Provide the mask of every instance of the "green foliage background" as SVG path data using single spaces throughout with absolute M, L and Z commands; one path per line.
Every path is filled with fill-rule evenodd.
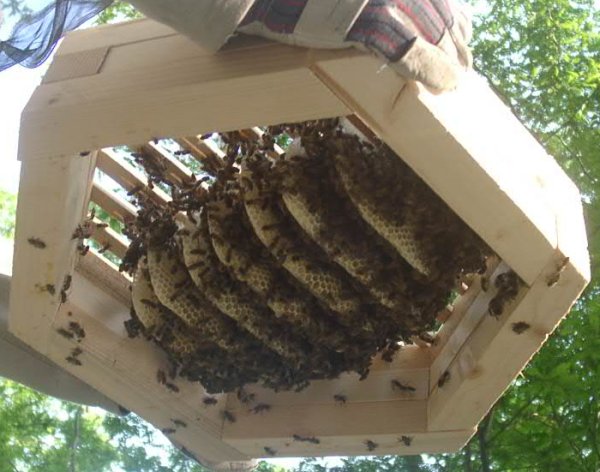
M 478 432 L 464 450 L 456 454 L 432 456 L 361 458 L 345 459 L 334 471 L 587 471 L 600 471 L 600 314 L 598 260 L 600 256 L 600 206 L 598 200 L 600 170 L 600 9 L 595 0 L 504 0 L 500 2 L 473 0 L 477 12 L 473 45 L 476 68 L 487 77 L 521 120 L 555 157 L 582 190 L 593 266 L 593 281 L 569 316 L 481 424 Z M 133 415 L 120 418 L 54 400 L 9 381 L 0 381 L 0 470 L 21 471 L 196 471 L 203 470 L 177 451 L 157 443 L 157 432 Z M 14 229 L 15 197 L 0 190 L 0 234 L 10 237 Z M 118 2 L 99 17 L 101 23 L 134 16 L 136 12 L 126 3 Z M 328 470 L 318 459 L 307 459 L 299 466 L 298 471 L 311 472 Z M 262 462 L 259 471 L 275 471 L 275 466 Z M 157 448 L 163 451 L 162 455 L 152 454 Z

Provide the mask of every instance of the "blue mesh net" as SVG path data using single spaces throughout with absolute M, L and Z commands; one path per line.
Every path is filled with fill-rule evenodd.
M 59 39 L 67 32 L 76 28 L 109 6 L 114 0 L 0 0 L 0 71 L 17 64 L 31 68 L 39 66 L 49 56 Z

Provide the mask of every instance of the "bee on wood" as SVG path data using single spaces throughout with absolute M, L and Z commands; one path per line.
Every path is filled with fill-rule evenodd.
M 246 404 L 251 403 L 255 398 L 255 394 L 251 393 L 248 393 L 243 387 L 238 389 L 236 395 L 238 399 L 241 403 Z
M 334 394 L 333 397 L 335 402 L 342 405 L 346 403 L 347 401 L 347 396 L 346 396 L 342 394 Z
M 531 326 L 527 323 L 522 321 L 518 322 L 512 323 L 512 331 L 519 335 L 523 333 L 528 330 Z
M 42 286 L 41 286 L 38 284 L 36 284 L 36 286 L 40 291 L 44 291 L 49 293 L 51 295 L 55 295 L 56 291 L 56 289 L 54 284 L 46 284 Z
M 27 239 L 28 243 L 35 247 L 36 248 L 41 249 L 45 249 L 47 246 L 45 242 L 41 239 L 36 237 L 31 237 Z
M 215 405 L 218 401 L 217 398 L 208 396 L 205 396 L 202 401 L 204 405 L 209 406 Z
M 398 440 L 401 442 L 406 446 L 408 447 L 411 446 L 413 439 L 413 437 L 404 435 Z
M 407 392 L 415 392 L 417 389 L 409 385 L 404 384 L 398 380 L 396 379 L 392 379 L 394 380 L 391 380 L 392 389 Z
M 63 337 L 67 339 L 72 339 L 74 338 L 74 334 L 71 332 L 63 328 L 59 328 L 55 330 L 57 331 L 57 333 L 61 335 Z
M 276 455 L 276 450 L 273 449 L 269 447 L 265 446 L 264 449 L 265 453 L 272 457 Z
M 251 412 L 255 414 L 268 411 L 271 409 L 271 405 L 270 405 L 263 403 L 259 403 L 254 407 L 249 410 Z
M 440 377 L 437 384 L 439 388 L 443 387 L 448 381 L 449 380 L 451 375 L 449 371 L 446 370 Z
M 224 420 L 231 422 L 229 423 L 234 423 L 236 420 L 235 416 L 230 412 L 226 410 L 223 410 L 222 412 L 222 416 Z
M 66 291 L 70 289 L 72 281 L 72 275 L 68 274 L 66 275 L 65 275 L 62 287 L 63 292 L 64 291 Z
M 396 347 L 388 347 L 382 352 L 381 357 L 381 358 L 384 362 L 389 363 L 393 362 L 393 357 L 396 352 L 399 349 Z
M 77 366 L 81 366 L 82 364 L 82 362 L 78 359 L 77 358 L 72 356 L 69 356 L 65 358 L 66 361 L 73 365 Z
M 320 440 L 317 438 L 313 436 L 314 437 L 306 437 L 295 434 L 292 436 L 294 440 L 300 442 L 306 442 L 314 444 L 320 444 Z
M 84 245 L 80 243 L 79 245 L 78 243 L 77 249 L 80 255 L 83 256 L 87 255 L 90 249 L 90 246 L 88 245 Z
M 124 322 L 124 326 L 126 331 L 129 338 L 133 338 L 137 337 L 140 333 L 142 327 L 140 322 L 136 319 L 132 318 Z
M 164 384 L 166 388 L 172 392 L 176 393 L 180 392 L 180 390 L 178 386 L 170 382 L 167 382 Z
M 557 264 L 555 272 L 549 276 L 546 280 L 547 286 L 551 287 L 555 286 L 558 282 L 562 273 L 566 267 L 570 260 L 569 257 L 565 257 Z
M 73 357 L 77 357 L 83 353 L 83 351 L 81 348 L 77 347 L 76 346 L 73 350 L 72 348 L 71 355 Z
M 85 330 L 84 330 L 78 322 L 74 321 L 70 321 L 68 327 L 69 325 L 69 330 L 74 333 L 74 334 L 77 338 L 81 339 L 85 338 L 86 334 Z
M 156 378 L 158 383 L 162 385 L 165 385 L 167 382 L 167 377 L 165 372 L 161 369 L 159 369 L 158 371 L 157 369 Z
M 90 151 L 81 151 L 79 154 L 80 157 L 85 157 L 89 155 L 90 153 Z
M 366 445 L 368 451 L 371 452 L 377 449 L 379 445 L 371 440 L 367 440 L 363 443 Z
M 169 427 L 167 428 L 162 428 L 161 431 L 163 434 L 168 435 L 173 434 L 177 431 L 175 430 L 177 429 Z
M 187 427 L 187 423 L 181 420 L 177 419 L 172 419 L 171 421 L 178 427 L 182 427 L 186 428 Z

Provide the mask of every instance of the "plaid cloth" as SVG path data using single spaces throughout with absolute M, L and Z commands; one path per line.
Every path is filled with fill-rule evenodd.
M 446 90 L 455 87 L 461 68 L 471 66 L 471 56 L 467 45 L 470 38 L 470 17 L 459 0 L 182 0 L 174 2 L 163 0 L 129 0 L 147 16 L 167 24 L 198 42 L 204 47 L 216 51 L 236 32 L 257 35 L 289 44 L 318 48 L 335 48 L 356 47 L 374 52 L 400 74 L 410 79 L 419 80 L 435 90 Z
M 460 66 L 467 67 L 471 66 L 471 57 L 467 44 L 470 38 L 470 18 L 462 5 L 445 0 L 371 0 L 360 2 L 345 2 L 322 0 L 256 0 L 238 27 L 236 31 L 259 35 L 287 43 L 313 47 L 346 47 L 353 46 L 370 50 L 383 58 L 400 73 L 408 78 L 418 80 L 435 89 L 444 90 L 455 86 Z M 299 27 L 307 10 L 318 3 L 325 21 L 331 22 L 333 17 L 340 12 L 345 16 L 343 10 L 354 8 L 356 13 L 342 34 L 335 35 L 335 31 L 321 31 L 321 35 L 310 33 L 310 25 L 299 31 Z M 331 3 L 329 10 L 325 3 Z

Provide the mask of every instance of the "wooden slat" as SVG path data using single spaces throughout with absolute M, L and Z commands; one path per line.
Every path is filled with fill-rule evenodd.
M 95 228 L 92 238 L 102 246 L 119 257 L 123 258 L 128 247 L 129 243 L 127 239 L 109 227 L 103 228 Z M 97 219 L 93 222 L 97 224 L 102 224 L 103 222 Z
M 243 440 L 290 440 L 294 434 L 319 438 L 326 437 L 333 441 L 340 440 L 344 437 L 360 436 L 366 439 L 371 436 L 384 435 L 408 435 L 425 432 L 427 428 L 427 402 L 422 400 L 409 401 L 371 402 L 334 407 L 325 405 L 309 405 L 277 406 L 262 414 L 255 414 L 246 410 L 231 410 L 237 420 L 233 423 L 228 422 L 224 425 L 223 438 L 225 442 L 234 445 Z
M 573 265 L 568 264 L 562 273 L 558 285 L 548 288 L 548 279 L 556 270 L 557 265 L 564 255 L 558 254 L 532 286 L 523 293 L 522 297 L 510 312 L 503 314 L 498 320 L 488 316 L 483 317 L 477 327 L 447 369 L 450 374 L 448 382 L 441 388 L 434 388 L 429 401 L 430 430 L 444 430 L 478 423 L 488 410 L 545 341 L 568 311 L 577 295 L 581 292 L 587 283 L 585 278 Z M 520 336 L 512 331 L 512 323 L 525 322 L 532 326 Z
M 176 159 L 166 150 L 159 144 L 153 142 L 149 142 L 141 147 L 142 152 L 146 152 L 155 158 L 165 166 L 165 176 L 179 184 L 184 183 L 188 183 L 193 181 L 192 177 L 193 173 L 183 164 Z
M 141 19 L 121 23 L 90 28 L 80 29 L 70 32 L 57 50 L 56 55 L 66 55 L 87 51 L 85 50 L 101 47 L 117 47 L 132 43 L 169 36 L 173 36 L 177 34 L 174 30 L 167 26 L 160 23 L 145 19 Z
M 383 361 L 379 358 L 375 358 L 372 363 L 370 376 L 361 381 L 357 374 L 343 374 L 335 380 L 321 381 L 313 381 L 310 386 L 300 392 L 288 391 L 277 392 L 257 385 L 250 385 L 245 389 L 250 393 L 254 394 L 257 402 L 277 406 L 291 407 L 297 405 L 322 405 L 335 407 L 340 405 L 334 399 L 334 395 L 339 394 L 346 396 L 346 406 L 358 403 L 381 401 L 393 401 L 404 400 L 409 401 L 426 399 L 428 395 L 430 353 L 428 349 L 424 349 L 411 345 L 403 348 L 395 356 L 393 362 L 389 363 Z M 240 403 L 235 394 L 231 394 L 227 404 L 234 410 L 244 409 L 248 407 Z M 402 391 L 392 386 L 392 380 L 396 380 L 408 387 L 414 388 L 414 391 Z
M 98 182 L 94 182 L 91 191 L 91 201 L 97 204 L 110 214 L 112 216 L 124 222 L 132 219 L 136 217 L 137 211 L 134 206 Z
M 331 51 L 313 51 L 269 42 L 248 37 L 236 38 L 218 55 L 208 53 L 181 36 L 168 36 L 134 42 L 110 49 L 99 74 L 41 85 L 35 92 L 23 113 L 20 144 L 20 158 L 36 159 L 44 156 L 65 154 L 135 142 L 146 142 L 155 137 L 186 136 L 213 131 L 237 130 L 254 126 L 258 123 L 268 125 L 277 123 L 346 115 L 349 111 L 305 66 L 310 56 L 320 57 L 358 55 L 365 54 L 353 50 Z M 110 41 L 111 33 L 108 27 L 98 43 Z M 73 48 L 75 37 L 63 41 L 63 47 Z
M 186 138 L 175 138 L 175 141 L 184 149 L 190 152 L 193 157 L 201 163 L 206 159 L 214 156 L 220 159 L 224 157 L 224 152 L 219 149 L 218 146 L 209 140 L 202 140 L 200 135 Z
M 95 154 L 84 157 L 72 156 L 45 159 L 38 162 L 24 163 L 22 167 L 17 212 L 17 218 L 9 326 L 11 332 L 43 354 L 48 350 L 49 328 L 59 307 L 59 293 L 66 275 L 71 272 L 75 259 L 76 241 L 71 239 L 72 233 L 85 216 L 91 181 L 95 165 Z M 28 238 L 39 238 L 45 245 L 45 249 L 38 249 L 28 242 Z M 43 289 L 48 284 L 52 284 L 55 294 Z
M 135 169 L 120 156 L 109 147 L 98 152 L 97 167 L 108 175 L 128 191 L 141 187 L 143 188 L 143 191 L 158 203 L 164 203 L 171 200 L 170 196 L 155 185 L 151 192 L 147 190 L 148 181 L 145 175 Z
M 528 283 L 532 283 L 553 255 L 557 243 L 555 213 L 544 200 L 540 184 L 532 180 L 533 169 L 528 158 L 536 152 L 542 159 L 549 159 L 544 150 L 475 73 L 466 74 L 457 90 L 437 96 L 430 93 L 422 87 L 410 86 L 391 69 L 380 70 L 380 64 L 375 58 L 361 57 L 316 62 L 312 69 L 334 92 L 428 184 L 472 228 Z M 493 126 L 486 118 L 493 117 Z
M 307 457 L 350 455 L 412 455 L 425 453 L 432 454 L 454 452 L 462 448 L 476 431 L 474 430 L 460 431 L 417 433 L 408 434 L 411 441 L 410 446 L 405 445 L 397 434 L 387 434 L 366 436 L 362 435 L 339 437 L 319 437 L 320 443 L 316 444 L 294 441 L 292 437 L 283 438 L 231 439 L 226 441 L 251 457 L 259 457 L 268 458 L 309 456 Z M 372 440 L 378 447 L 373 451 L 368 451 L 365 441 Z M 266 446 L 276 452 L 273 457 L 265 451 Z M 389 421 L 395 421 L 391 417 Z
M 430 369 L 430 391 L 441 374 L 447 367 L 467 338 L 480 321 L 482 317 L 487 316 L 487 309 L 490 301 L 497 291 L 493 285 L 489 283 L 492 278 L 499 273 L 505 272 L 511 269 L 505 264 L 500 264 L 496 257 L 488 259 L 488 269 L 485 275 L 489 286 L 487 293 L 481 289 L 481 276 L 475 276 L 468 290 L 454 302 L 451 313 L 435 336 L 435 341 L 430 352 L 433 360 Z
M 497 289 L 491 283 L 488 291 L 474 290 L 475 296 L 469 305 L 457 305 L 457 313 L 453 314 L 454 317 L 436 338 L 436 345 L 432 347 L 432 354 L 435 358 L 432 363 L 430 369 L 430 381 L 429 392 L 435 389 L 439 378 L 452 362 L 462 347 L 484 318 L 489 317 L 488 308 L 490 302 L 497 292 Z M 506 272 L 511 269 L 504 264 L 500 265 L 491 276 L 491 280 L 494 280 L 497 275 Z
M 76 271 L 88 280 L 93 280 L 96 286 L 114 298 L 120 303 L 126 306 L 130 306 L 131 302 L 131 294 L 129 288 L 131 284 L 132 280 L 127 274 L 119 272 L 118 267 L 92 250 L 85 255 L 79 257 L 75 266 Z

